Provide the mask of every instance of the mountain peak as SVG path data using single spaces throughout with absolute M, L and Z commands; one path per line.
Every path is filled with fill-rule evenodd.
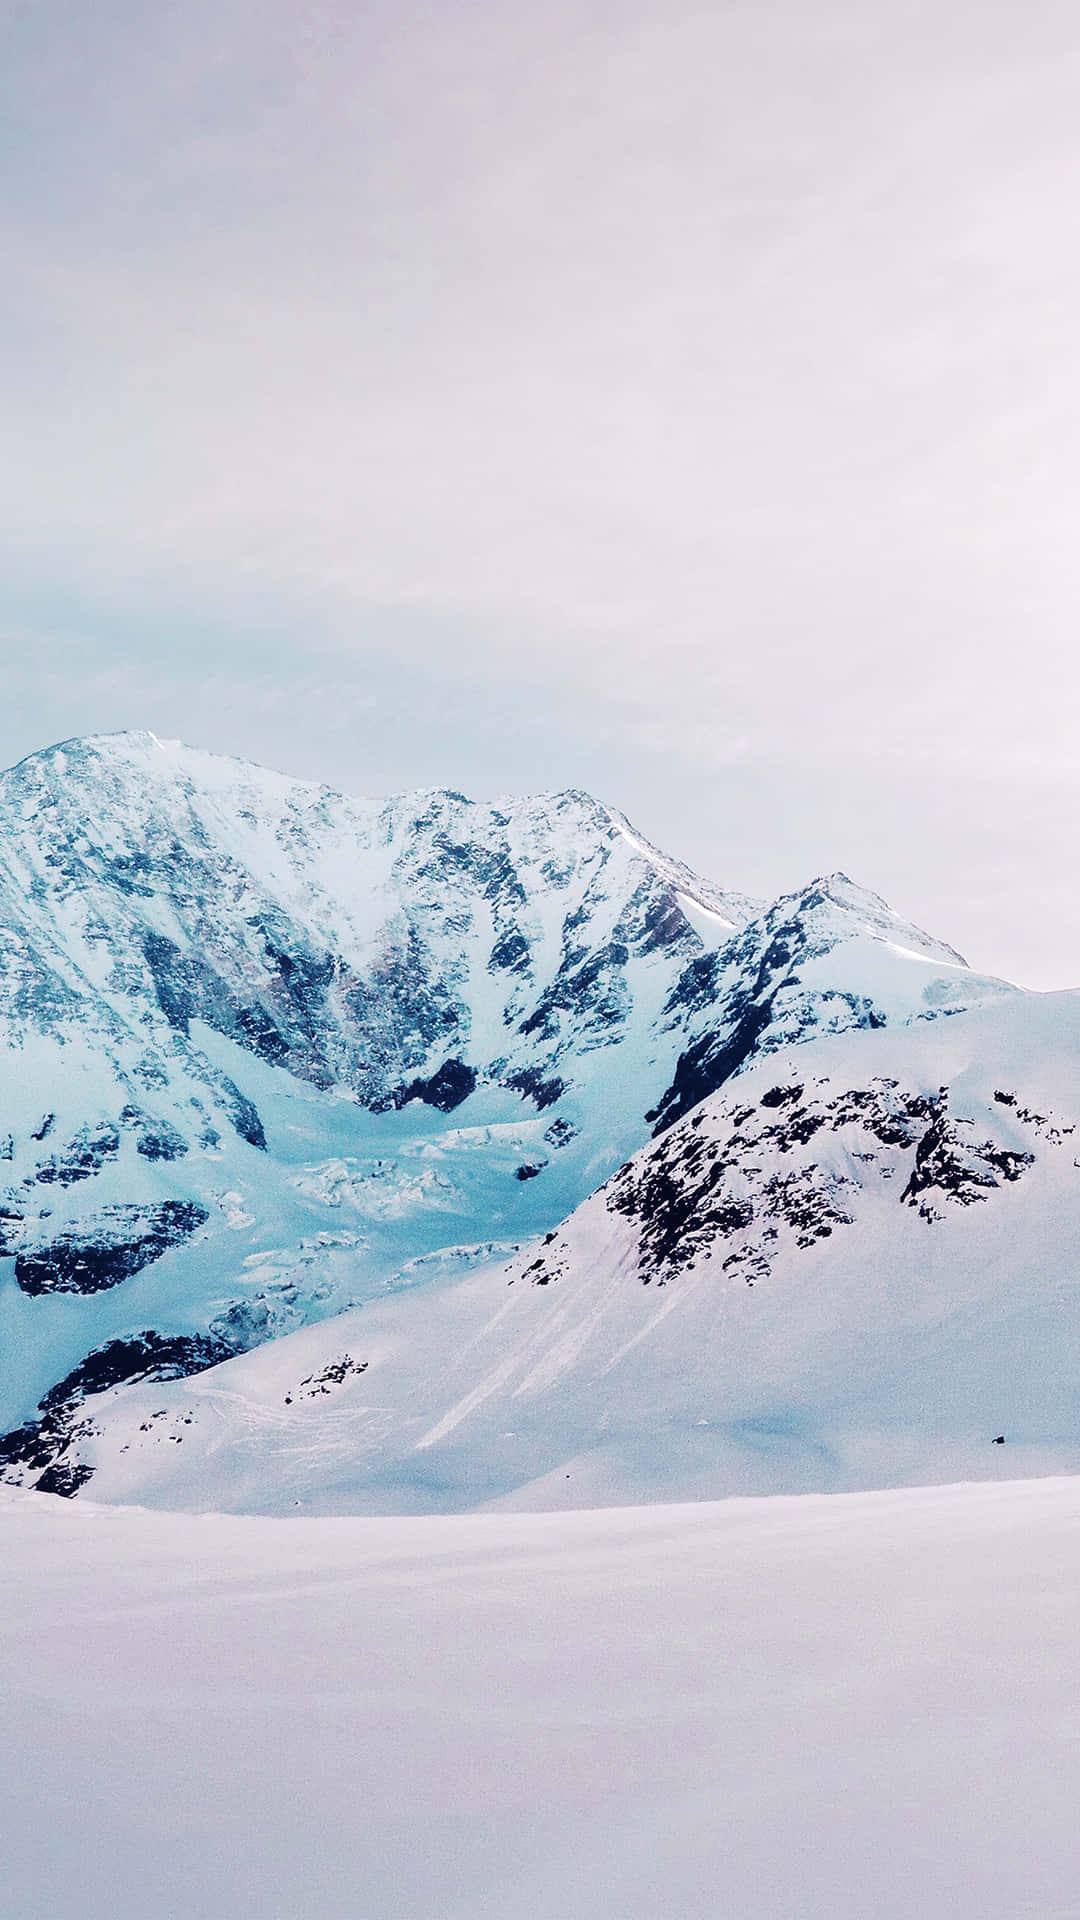
M 882 896 L 852 880 L 846 873 L 838 870 L 816 877 L 795 893 L 781 898 L 771 912 L 789 908 L 799 918 L 825 918 L 844 937 L 849 938 L 860 934 L 897 947 L 914 956 L 965 969 L 969 965 L 958 951 L 927 933 L 897 913 Z

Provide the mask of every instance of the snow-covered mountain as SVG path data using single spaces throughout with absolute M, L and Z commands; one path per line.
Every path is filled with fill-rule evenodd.
M 575 1505 L 769 1491 L 827 1490 L 1080 1469 L 1080 995 L 1019 996 L 948 1021 L 820 1038 L 760 1060 L 632 1158 L 560 1226 L 511 1261 L 493 1261 L 447 1289 L 384 1300 L 183 1381 L 56 1403 L 52 1437 L 68 1475 L 93 1475 L 95 1497 L 157 1505 L 261 1511 L 386 1511 Z
M 188 1375 L 350 1307 L 408 1289 L 431 1324 L 462 1273 L 504 1263 L 554 1229 L 654 1134 L 666 1142 L 705 1097 L 777 1054 L 859 1033 L 946 1037 L 966 1008 L 1028 1006 L 1030 997 L 968 971 L 962 960 L 838 874 L 768 906 L 702 881 L 643 841 L 620 815 L 577 792 L 480 806 L 448 792 L 361 801 L 139 734 L 64 743 L 0 776 L 0 1422 L 7 1473 L 60 1486 L 73 1410 L 124 1382 Z
M 102 1343 L 151 1331 L 168 1342 L 173 1365 L 198 1364 L 395 1283 L 458 1267 L 477 1243 L 514 1243 L 558 1219 L 647 1135 L 646 1113 L 676 1070 L 680 1033 L 664 1009 L 684 970 L 746 922 L 753 904 L 710 888 L 635 839 L 620 819 L 579 794 L 483 808 L 443 792 L 364 802 L 140 735 L 65 743 L 0 777 L 0 1243 L 12 1264 L 0 1263 L 0 1422 L 10 1424 Z

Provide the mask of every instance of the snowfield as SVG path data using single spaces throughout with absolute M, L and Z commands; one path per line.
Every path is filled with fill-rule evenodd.
M 1080 1788 L 1080 1480 L 1044 1481 L 590 1512 L 382 1519 L 290 1520 L 154 1514 L 0 1488 L 2 1910 L 25 1920 L 401 1920 L 969 1920 L 1065 1920 L 1078 1912 L 1076 1810 Z

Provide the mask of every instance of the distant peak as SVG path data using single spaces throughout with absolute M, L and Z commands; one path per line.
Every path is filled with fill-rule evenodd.
M 69 736 L 24 756 L 6 771 L 14 771 L 16 767 L 25 767 L 63 755 L 78 759 L 93 754 L 106 758 L 115 757 L 148 756 L 152 754 L 197 754 L 200 750 L 188 747 L 181 741 L 163 739 L 149 729 L 129 729 Z M 208 754 L 207 758 L 225 758 Z
M 176 740 L 164 740 L 149 728 L 137 728 L 116 730 L 92 734 L 84 737 L 82 744 L 99 748 L 120 744 L 152 745 L 157 748 L 179 748 L 183 744 Z
M 949 965 L 967 968 L 968 963 L 959 952 L 899 915 L 882 896 L 854 881 L 841 870 L 817 876 L 804 887 L 776 902 L 777 907 L 794 909 L 796 913 L 811 914 L 817 909 L 841 913 L 852 934 L 864 934 L 905 949 L 923 958 L 930 958 Z
M 835 870 L 829 873 L 816 876 L 800 892 L 800 897 L 810 899 L 815 896 L 846 908 L 858 907 L 864 904 L 891 916 L 892 910 L 888 903 L 882 896 L 854 881 L 843 870 Z

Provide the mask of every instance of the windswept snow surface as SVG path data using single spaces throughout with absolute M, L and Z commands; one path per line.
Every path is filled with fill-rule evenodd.
M 0 1793 L 4 1832 L 0 1910 L 19 1920 L 399 1920 L 877 1920 L 1071 1920 L 1077 1911 L 1076 1808 L 1080 1793 L 1080 1480 L 585 1513 L 384 1520 L 269 1520 L 146 1514 L 0 1489 Z

